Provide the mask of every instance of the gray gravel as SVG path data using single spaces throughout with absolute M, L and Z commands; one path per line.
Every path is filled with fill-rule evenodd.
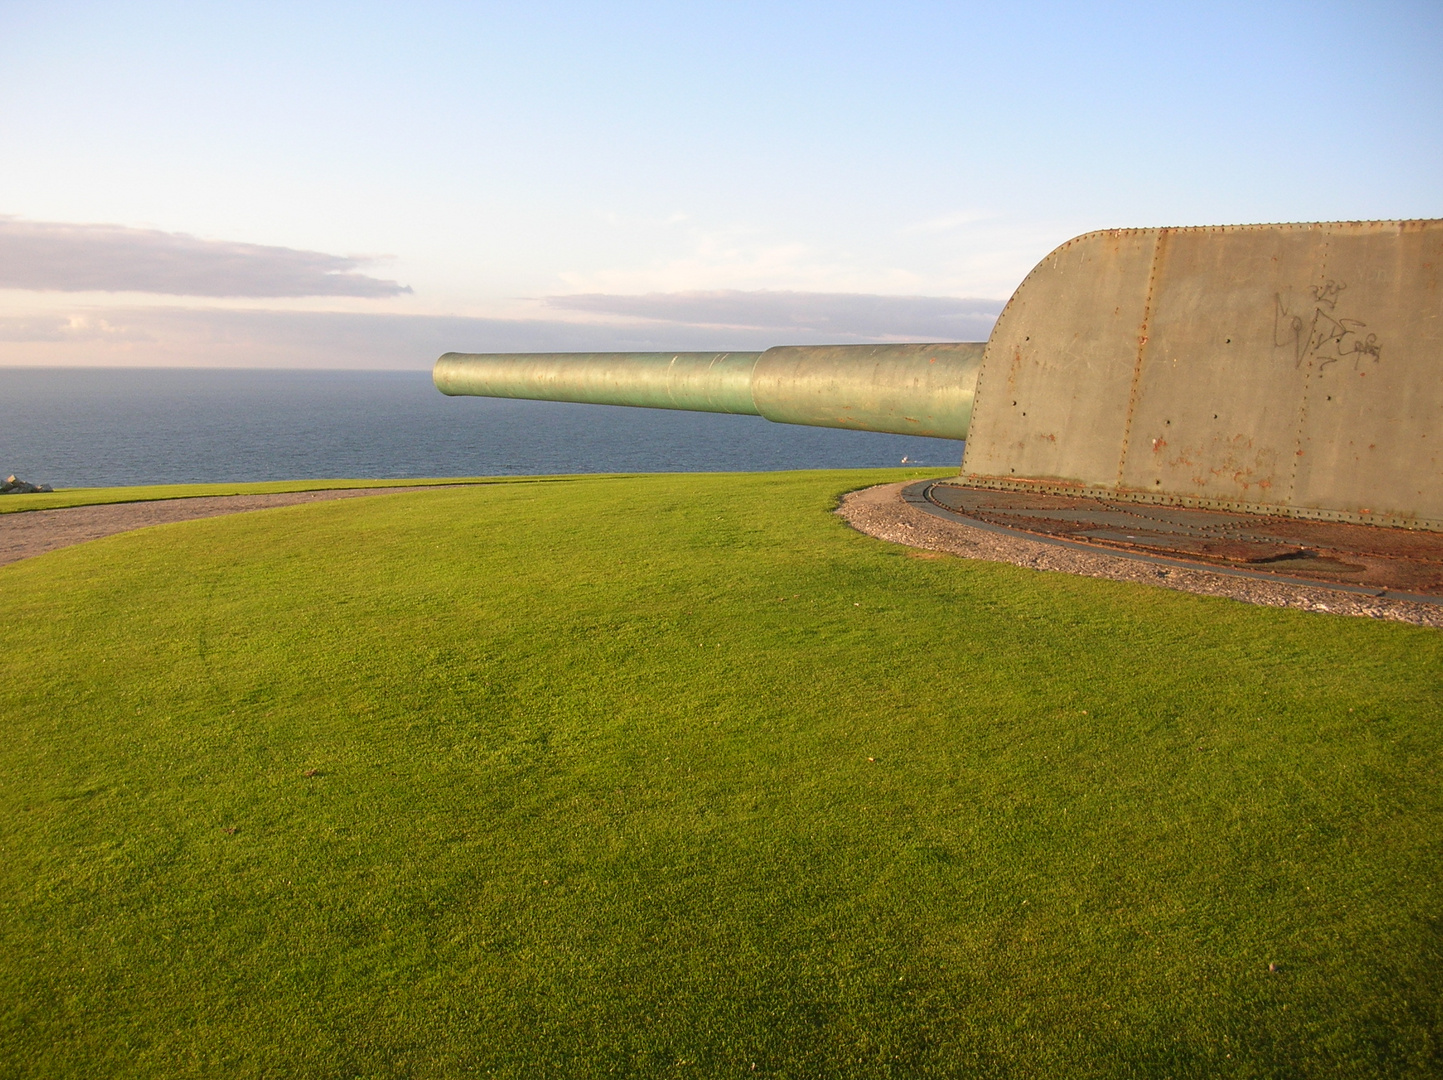
M 1243 602 L 1332 614 L 1394 620 L 1423 626 L 1443 627 L 1443 606 L 1341 592 L 1322 585 L 1301 585 L 1220 574 L 1204 569 L 1162 567 L 1147 562 L 1099 552 L 1082 551 L 1021 537 L 999 534 L 939 518 L 907 504 L 900 496 L 906 482 L 882 485 L 846 494 L 837 512 L 850 526 L 865 534 L 918 549 L 1036 569 L 1140 583 L 1199 594 L 1225 597 Z

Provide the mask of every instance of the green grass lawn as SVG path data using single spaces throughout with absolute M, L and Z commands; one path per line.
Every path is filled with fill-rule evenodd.
M 854 533 L 828 513 L 840 491 L 908 473 L 656 476 L 511 483 L 317 504 L 147 529 L 0 568 L 0 1076 L 770 1076 L 1307 1077 L 1437 1076 L 1443 1071 L 1443 775 L 1443 634 L 1405 625 L 1332 617 L 910 552 Z

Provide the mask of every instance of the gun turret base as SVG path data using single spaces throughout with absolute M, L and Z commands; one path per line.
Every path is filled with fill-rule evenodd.
M 1344 591 L 1443 603 L 1443 534 L 1421 530 L 1169 505 L 1148 505 L 1095 496 L 1000 490 L 946 482 L 924 482 L 909 488 L 910 502 L 963 523 L 1055 543 L 1171 565 L 1182 565 L 1275 580 L 1324 585 Z

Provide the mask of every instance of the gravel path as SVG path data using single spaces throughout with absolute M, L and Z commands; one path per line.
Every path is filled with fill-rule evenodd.
M 1081 551 L 1016 536 L 1003 535 L 940 518 L 905 503 L 901 493 L 908 483 L 893 483 L 846 494 L 837 513 L 854 528 L 870 536 L 916 548 L 1037 569 L 1142 583 L 1205 595 L 1222 596 L 1249 603 L 1400 621 L 1424 626 L 1443 627 L 1443 606 L 1342 592 L 1319 585 L 1301 585 L 1220 574 L 1204 569 L 1166 567 L 1099 552 Z
M 8 513 L 0 515 L 0 566 L 78 543 L 157 524 L 193 520 L 262 509 L 338 499 L 407 492 L 436 490 L 436 486 L 397 486 L 268 494 L 195 497 Z

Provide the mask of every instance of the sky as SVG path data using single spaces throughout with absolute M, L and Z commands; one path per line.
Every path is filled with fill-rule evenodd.
M 1206 3 L 544 3 L 79 3 L 0 0 L 0 365 L 165 365 L 424 369 L 444 350 L 737 349 L 829 341 L 982 340 L 1014 287 L 1054 246 L 1098 228 L 1443 217 L 1443 3 L 1433 0 Z

